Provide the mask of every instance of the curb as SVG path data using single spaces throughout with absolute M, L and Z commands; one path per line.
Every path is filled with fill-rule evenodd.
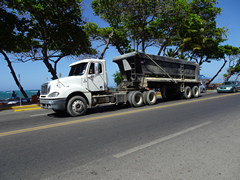
M 32 105 L 26 105 L 18 106 L 6 107 L 0 108 L 0 112 L 2 110 L 17 109 L 25 108 L 34 107 L 40 107 L 40 105 L 38 104 L 34 104 Z

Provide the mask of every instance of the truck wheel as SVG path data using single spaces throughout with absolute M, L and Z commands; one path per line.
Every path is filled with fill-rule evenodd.
M 192 89 L 188 86 L 186 86 L 184 90 L 185 90 L 182 95 L 184 95 L 182 96 L 186 99 L 190 99 L 192 95 L 191 90 Z
M 142 93 L 138 91 L 135 91 L 131 94 L 132 106 L 137 107 L 141 106 L 143 103 L 143 94 Z
M 152 90 L 148 91 L 147 92 L 145 91 L 143 95 L 144 95 L 144 100 L 145 104 L 151 105 L 155 104 L 157 100 L 157 96 L 155 91 Z
M 145 91 L 141 94 L 143 94 L 143 102 L 146 106 L 147 104 L 146 99 L 146 95 L 148 91 Z
M 127 101 L 130 106 L 134 106 L 132 104 L 132 95 L 134 91 L 132 91 L 128 93 L 127 96 Z
M 196 98 L 199 96 L 199 88 L 196 86 L 195 85 L 192 89 L 192 95 L 195 99 Z
M 75 96 L 71 98 L 68 102 L 67 107 L 67 111 L 70 115 L 74 117 L 77 116 L 84 115 L 87 109 L 87 103 L 85 99 L 86 98 L 84 98 L 80 96 Z

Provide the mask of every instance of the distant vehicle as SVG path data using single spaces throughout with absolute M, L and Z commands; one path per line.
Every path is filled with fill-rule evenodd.
M 226 81 L 222 83 L 223 84 L 217 87 L 217 91 L 218 93 L 225 92 L 232 92 L 234 93 L 240 90 L 240 82 L 238 81 Z
M 206 89 L 205 84 L 204 86 L 201 82 L 200 84 L 200 92 L 202 93 L 206 92 Z

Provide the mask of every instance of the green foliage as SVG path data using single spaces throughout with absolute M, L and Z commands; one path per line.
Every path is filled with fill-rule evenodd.
M 175 50 L 171 52 L 173 57 L 183 58 L 187 56 L 188 60 L 193 60 L 193 59 L 201 65 L 204 62 L 210 62 L 210 59 L 219 59 L 224 56 L 219 51 L 218 46 L 225 40 L 227 29 L 225 28 L 217 28 L 216 18 L 221 12 L 221 8 L 216 7 L 217 0 L 208 0 L 204 1 L 200 0 L 194 0 L 190 1 L 186 0 L 136 0 L 93 0 L 92 4 L 95 14 L 101 17 L 104 21 L 108 22 L 110 27 L 114 29 L 114 33 L 123 32 L 123 39 L 130 42 L 123 45 L 125 45 L 138 50 L 139 46 L 144 53 L 146 48 L 152 46 L 159 46 L 159 56 L 162 52 L 165 56 L 167 47 L 174 47 Z
M 224 74 L 225 80 L 225 81 L 229 80 L 230 77 L 235 74 L 239 74 L 240 70 L 240 62 L 239 57 L 240 51 L 240 47 L 238 48 L 239 47 L 234 47 L 230 45 L 223 45 L 225 46 L 221 46 L 221 49 L 226 57 L 228 57 L 229 65 L 228 69 L 227 70 L 227 74 Z
M 117 85 L 118 86 L 122 83 L 123 79 L 122 75 L 119 71 L 115 71 L 117 72 L 112 75 L 114 77 L 114 81 Z
M 19 19 L 17 15 L 7 11 L 1 3 L 0 14 L 0 18 L 1 16 L 0 23 L 0 40 L 1 38 L 0 45 L 0 50 L 8 52 L 16 52 L 16 53 L 29 51 L 31 48 L 30 44 L 33 42 L 30 38 L 26 37 L 24 33 L 28 28 L 29 21 L 24 18 L 20 19 Z
M 85 22 L 82 21 L 82 17 L 81 0 L 56 0 L 52 1 L 46 0 L 21 0 L 15 1 L 5 0 L 4 3 L 7 8 L 13 10 L 17 12 L 20 19 L 22 16 L 21 20 L 25 18 L 28 20 L 28 29 L 24 29 L 19 32 L 28 38 L 34 40 L 29 42 L 29 46 L 31 47 L 31 51 L 25 56 L 29 58 L 26 60 L 43 60 L 46 66 L 51 73 L 54 79 L 57 78 L 56 73 L 56 63 L 63 57 L 71 55 L 80 55 L 84 53 L 91 54 L 95 52 L 91 47 L 91 44 L 88 37 L 84 31 L 84 26 Z M 54 62 L 55 66 L 54 69 L 50 62 Z M 17 14 L 13 14 L 16 16 Z
M 89 22 L 91 23 L 86 24 L 85 27 L 85 31 L 89 37 L 93 40 L 97 41 L 104 42 L 106 43 L 109 37 L 109 36 L 112 32 L 112 31 L 114 32 L 112 37 L 110 40 L 110 45 L 115 46 L 117 50 L 118 50 L 120 54 L 128 53 L 134 51 L 131 49 L 130 42 L 127 38 L 126 30 L 122 29 L 124 28 L 119 27 L 116 29 L 115 29 L 111 27 L 100 27 L 95 23 Z M 102 45 L 104 45 L 103 43 Z

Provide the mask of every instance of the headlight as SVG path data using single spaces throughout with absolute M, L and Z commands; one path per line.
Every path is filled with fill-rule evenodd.
M 220 89 L 218 86 L 217 89 Z
M 59 94 L 59 92 L 54 92 L 50 94 L 49 93 L 48 97 L 57 97 Z
M 228 88 L 228 90 L 233 88 L 231 87 L 226 87 L 227 90 Z

